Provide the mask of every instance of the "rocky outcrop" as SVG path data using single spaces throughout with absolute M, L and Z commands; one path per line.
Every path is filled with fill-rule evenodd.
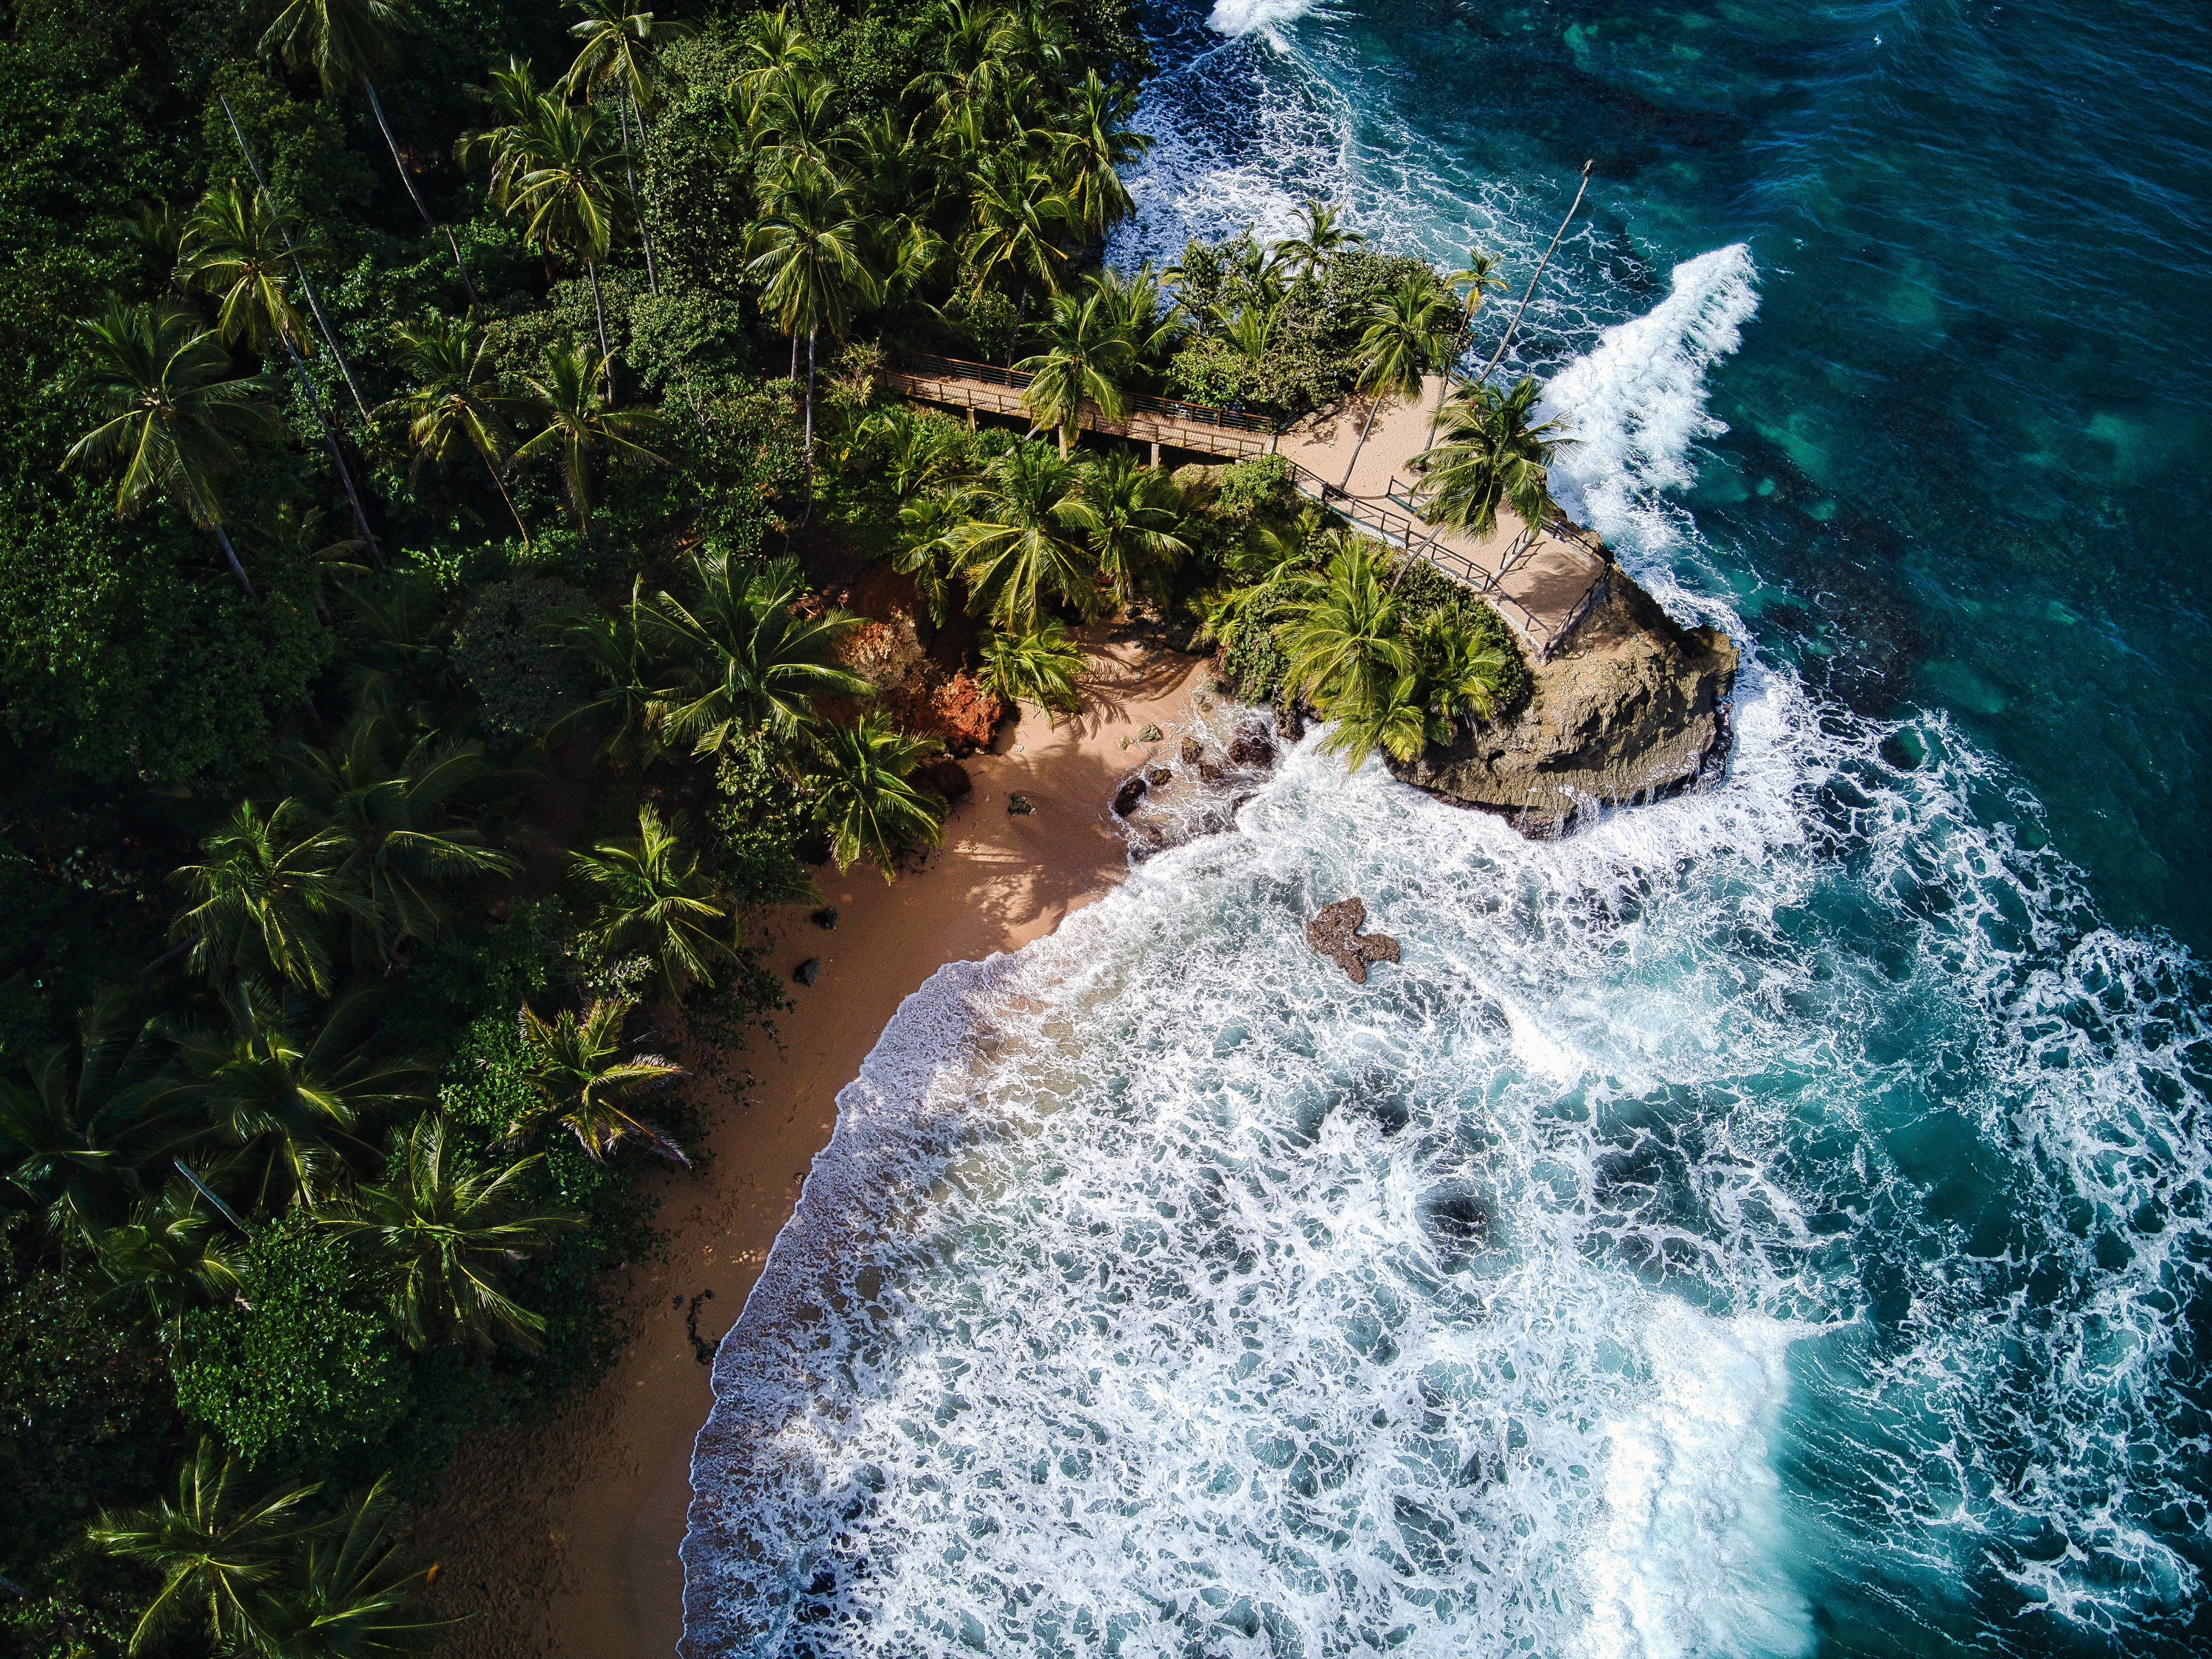
M 1654 799 L 1686 790 L 1718 774 L 1729 743 L 1727 705 L 1739 664 L 1738 653 L 1725 635 L 1711 628 L 1683 629 L 1616 566 L 1609 574 L 1607 593 L 1549 661 L 1531 663 L 1532 693 L 1515 719 L 1465 732 L 1449 747 L 1431 746 L 1411 763 L 1386 759 L 1395 775 L 1447 799 L 1509 814 L 1524 834 L 1556 836 L 1594 807 Z
M 1358 933 L 1366 918 L 1363 899 L 1354 896 L 1323 907 L 1306 926 L 1310 946 L 1339 964 L 1355 984 L 1365 984 L 1370 963 L 1382 962 L 1398 963 L 1401 957 L 1397 939 L 1386 934 Z

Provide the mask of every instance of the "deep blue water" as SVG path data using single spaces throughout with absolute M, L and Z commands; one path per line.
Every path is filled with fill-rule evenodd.
M 1284 230 L 1302 196 L 1327 196 L 1382 245 L 1449 258 L 1474 238 L 1528 270 L 1590 156 L 1598 179 L 1516 353 L 1580 438 L 1554 482 L 1670 609 L 1729 628 L 1747 648 L 1728 777 L 1541 844 L 1304 747 L 1251 791 L 1232 830 L 1179 846 L 1019 956 L 942 971 L 885 1030 L 716 1370 L 717 1405 L 695 1459 L 686 1630 L 705 1654 L 1583 1656 L 2187 1655 L 2212 1651 L 2212 1097 L 2203 544 L 2206 507 L 2207 19 L 2176 8 L 1335 5 L 1231 0 L 1154 14 L 1164 67 L 1145 112 L 1161 140 L 1116 258 L 1173 255 L 1190 228 Z M 1404 957 L 1354 988 L 1307 949 L 1304 918 L 1354 891 Z

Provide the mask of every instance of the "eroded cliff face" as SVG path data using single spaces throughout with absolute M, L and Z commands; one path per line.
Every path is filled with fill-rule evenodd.
M 1578 625 L 1556 657 L 1531 664 L 1533 692 L 1516 719 L 1463 734 L 1449 747 L 1431 746 L 1412 763 L 1385 759 L 1399 778 L 1448 799 L 1505 813 L 1527 835 L 1557 836 L 1592 808 L 1663 798 L 1718 775 L 1730 741 L 1726 707 L 1740 659 L 1728 637 L 1712 628 L 1683 629 L 1616 566 L 1609 572 L 1607 597 Z

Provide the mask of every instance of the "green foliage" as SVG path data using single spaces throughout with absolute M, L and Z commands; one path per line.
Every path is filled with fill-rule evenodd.
M 588 690 L 583 663 L 561 643 L 560 629 L 588 608 L 581 591 L 553 576 L 525 576 L 485 584 L 475 590 L 449 649 L 450 659 L 479 700 L 479 717 L 489 731 L 511 738 L 535 738 L 580 703 Z
M 794 850 L 806 831 L 807 800 L 794 779 L 782 746 L 765 733 L 751 732 L 726 746 L 717 758 L 714 782 L 720 799 L 708 811 L 714 872 L 741 910 L 781 903 L 818 903 L 820 896 Z
M 290 1461 L 380 1437 L 407 1404 L 406 1369 L 391 1341 L 381 1298 L 346 1248 L 303 1211 L 266 1224 L 239 1255 L 240 1299 L 185 1316 L 174 1362 L 177 1405 L 186 1418 L 207 1425 L 249 1461 Z

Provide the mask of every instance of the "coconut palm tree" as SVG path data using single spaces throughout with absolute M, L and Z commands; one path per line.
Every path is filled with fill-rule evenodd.
M 148 1106 L 147 1086 L 160 1068 L 165 1052 L 115 992 L 98 995 L 80 1017 L 76 1045 L 52 1045 L 23 1065 L 0 1075 L 0 1212 L 36 1213 L 49 1235 L 65 1240 L 88 1237 L 122 1220 L 144 1190 L 141 1172 L 187 1134 Z
M 561 118 L 564 101 L 539 89 L 532 61 L 511 53 L 504 68 L 492 70 L 483 86 L 471 86 L 467 91 L 487 109 L 490 125 L 465 131 L 456 145 L 456 157 L 466 167 L 483 167 L 488 173 L 487 200 L 504 216 L 514 209 L 520 179 L 529 169 L 531 155 L 546 127 Z
M 150 1567 L 161 1576 L 161 1585 L 144 1609 L 129 1640 L 131 1652 L 140 1651 L 198 1608 L 204 1613 L 209 1633 L 219 1647 L 252 1652 L 263 1643 L 264 1589 L 277 1578 L 290 1552 L 311 1528 L 302 1506 L 320 1487 L 287 1485 L 257 1492 L 248 1487 L 244 1469 L 204 1438 L 179 1471 L 178 1497 L 119 1515 L 105 1513 L 88 1532 L 92 1542 L 110 1555 Z
M 641 624 L 658 653 L 675 671 L 659 696 L 666 709 L 661 725 L 672 741 L 691 743 L 695 754 L 714 754 L 747 732 L 764 729 L 787 738 L 816 721 L 814 698 L 823 696 L 866 696 L 868 683 L 836 664 L 836 643 L 859 622 L 835 611 L 802 617 L 793 608 L 804 586 L 795 560 L 756 563 L 714 550 L 693 554 L 690 566 L 696 594 L 688 603 L 663 590 L 641 616 Z
M 188 289 L 208 295 L 217 301 L 216 328 L 224 341 L 262 356 L 272 343 L 284 343 L 304 356 L 314 349 L 303 318 L 289 297 L 284 267 L 293 260 L 283 234 L 289 223 L 262 192 L 235 182 L 213 188 L 185 221 L 179 245 L 178 274 Z
M 887 883 L 895 878 L 896 858 L 913 844 L 941 842 L 945 802 L 912 784 L 911 775 L 923 760 L 942 750 L 939 739 L 914 737 L 898 730 L 880 713 L 872 711 L 854 724 L 819 729 L 808 769 L 814 789 L 813 816 L 830 835 L 833 854 L 842 870 L 864 856 L 874 862 Z
M 1377 746 L 1404 763 L 1414 760 L 1429 743 L 1449 740 L 1449 726 L 1430 713 L 1422 702 L 1422 685 L 1419 677 L 1410 672 L 1376 689 L 1373 696 L 1340 699 L 1331 715 L 1333 723 L 1322 745 L 1323 751 L 1345 756 L 1350 769 L 1355 771 Z
M 226 1150 L 221 1176 L 249 1213 L 295 1203 L 314 1208 L 356 1173 L 380 1159 L 379 1125 L 391 1112 L 421 1097 L 427 1084 L 422 1068 L 410 1060 L 378 1056 L 372 1036 L 373 992 L 351 990 L 320 1008 L 303 994 L 242 979 L 221 987 L 211 1005 L 158 1021 L 172 1049 L 171 1064 L 148 1091 L 149 1109 L 199 1124 L 205 1142 Z
M 1485 644 L 1460 616 L 1446 611 L 1431 617 L 1416 637 L 1416 652 L 1425 701 L 1448 725 L 1462 720 L 1487 720 L 1496 717 L 1505 679 L 1513 666 L 1504 649 Z
M 787 4 L 775 10 L 756 13 L 748 21 L 741 79 L 757 91 L 779 75 L 789 74 L 818 63 L 817 48 L 804 22 L 793 15 L 792 8 Z
M 1347 489 L 1378 409 L 1390 398 L 1418 395 L 1424 376 L 1449 362 L 1453 344 L 1452 307 L 1431 277 L 1407 279 L 1392 295 L 1371 306 L 1368 323 L 1358 347 L 1360 386 L 1370 395 L 1370 407 L 1340 487 Z
M 1061 295 L 1054 296 L 1045 331 L 1047 349 L 1013 366 L 1031 377 L 1022 394 L 1022 402 L 1038 426 L 1057 430 L 1060 456 L 1066 459 L 1086 402 L 1095 404 L 1107 419 L 1120 418 L 1128 405 L 1124 385 L 1135 362 L 1134 349 L 1113 314 L 1096 292 L 1087 295 Z
M 1063 241 L 1072 223 L 1079 223 L 1069 202 L 1044 170 L 1009 151 L 988 152 L 970 182 L 971 227 L 961 242 L 961 256 L 979 292 L 1002 270 L 1019 282 L 1024 301 L 1033 283 L 1048 294 L 1060 293 L 1070 254 Z
M 1089 467 L 1085 490 L 1097 520 L 1091 538 L 1102 573 L 1112 584 L 1117 598 L 1125 605 L 1139 586 L 1173 564 L 1190 550 L 1178 533 L 1184 518 L 1182 493 L 1160 469 L 1145 466 L 1127 451 L 1116 451 Z
M 1140 370 L 1154 369 L 1170 357 L 1181 343 L 1186 331 L 1186 321 L 1163 289 L 1158 275 L 1148 261 L 1133 272 L 1124 274 L 1108 267 L 1085 276 L 1085 289 L 1095 297 L 1110 325 L 1127 341 Z
M 623 12 L 622 0 L 568 0 L 584 16 L 568 30 L 581 46 L 563 82 L 572 94 L 613 91 L 627 119 L 636 125 L 636 149 L 641 155 L 645 148 L 645 114 L 659 94 L 659 70 L 649 49 L 696 33 L 696 25 L 683 20 L 657 17 L 653 12 Z M 639 224 L 651 294 L 659 294 L 651 231 L 641 213 Z M 633 198 L 637 193 L 634 171 L 625 159 L 625 182 Z
M 267 400 L 270 383 L 262 376 L 231 378 L 229 356 L 216 335 L 202 328 L 192 313 L 171 305 L 126 306 L 114 300 L 103 315 L 80 323 L 91 345 L 92 362 L 76 380 L 76 389 L 93 394 L 101 422 L 68 450 L 62 467 L 95 466 L 117 474 L 117 515 L 131 517 L 156 495 L 168 495 L 199 528 L 213 532 L 234 574 L 250 599 L 258 597 L 224 531 L 217 480 L 241 465 L 240 442 L 255 435 L 275 435 L 281 430 Z
M 1088 538 L 1099 526 L 1098 515 L 1085 493 L 1082 470 L 1046 445 L 1023 443 L 989 464 L 981 478 L 959 492 L 955 501 L 963 519 L 946 534 L 946 541 L 970 591 L 970 605 L 1003 631 L 1024 631 L 1036 625 L 1047 594 L 1055 594 L 1086 614 L 1098 608 L 1097 561 Z
M 586 853 L 571 854 L 571 864 L 586 887 L 599 896 L 599 911 L 592 925 L 594 949 L 604 960 L 639 955 L 651 960 L 665 1000 L 676 1001 L 689 981 L 713 984 L 713 963 L 735 958 L 736 951 L 721 935 L 733 927 L 732 909 L 709 872 L 701 870 L 699 857 L 681 844 L 688 820 L 680 811 L 665 824 L 649 803 L 640 805 L 636 838 L 599 843 Z
M 1549 520 L 1558 511 L 1548 493 L 1548 468 L 1559 449 L 1571 441 L 1559 436 L 1559 422 L 1531 422 L 1541 390 L 1532 378 L 1524 377 L 1504 394 L 1479 380 L 1456 390 L 1443 410 L 1443 441 L 1416 459 L 1424 469 L 1417 498 L 1422 515 L 1433 524 L 1480 537 L 1494 532 L 1500 506 L 1509 507 L 1532 532 Z
M 1387 580 L 1386 560 L 1378 546 L 1355 538 L 1330 560 L 1326 570 L 1294 578 L 1286 619 L 1276 630 L 1287 660 L 1285 689 L 1313 703 L 1327 719 L 1347 723 L 1341 735 L 1332 734 L 1331 746 L 1348 755 L 1355 770 L 1374 744 L 1374 721 L 1393 704 L 1399 683 L 1415 672 L 1415 656 L 1403 633 L 1398 605 Z
M 371 71 L 392 61 L 397 55 L 392 37 L 413 24 L 409 0 L 288 0 L 259 40 L 258 52 L 277 57 L 294 70 L 311 64 L 317 72 L 325 97 L 337 97 L 348 85 L 361 85 L 408 194 L 427 228 L 443 232 L 471 305 L 477 298 L 452 230 L 432 219 L 405 164 L 371 78 Z
M 488 1353 L 501 1340 L 535 1352 L 545 1325 L 542 1316 L 518 1304 L 499 1289 L 497 1280 L 504 1267 L 550 1244 L 554 1233 L 578 1225 L 581 1218 L 562 1211 L 531 1213 L 522 1189 L 541 1158 L 534 1153 L 495 1171 L 470 1168 L 449 1157 L 449 1126 L 441 1114 L 428 1113 L 398 1142 L 400 1167 L 390 1180 L 361 1186 L 349 1206 L 325 1217 L 325 1224 L 361 1246 L 392 1280 L 391 1310 L 393 1326 L 408 1346 L 419 1352 L 452 1341 Z
M 191 1182 L 180 1176 L 169 1181 L 160 1193 L 140 1200 L 126 1219 L 100 1236 L 97 1247 L 100 1269 L 111 1285 L 109 1298 L 137 1304 L 158 1323 L 180 1322 L 185 1311 L 222 1300 L 238 1291 L 240 1281 L 235 1261 L 236 1230 L 218 1217 Z
M 600 685 L 599 695 L 560 720 L 544 736 L 549 745 L 572 730 L 602 732 L 596 754 L 626 767 L 641 764 L 660 751 L 660 732 L 666 708 L 659 684 L 659 678 L 646 640 L 641 575 L 635 578 L 629 604 L 611 613 L 595 613 L 573 622 L 566 632 L 566 642 L 589 666 Z
M 1080 705 L 1077 680 L 1084 667 L 1083 653 L 1058 619 L 1047 619 L 1035 629 L 1019 632 L 995 632 L 987 635 L 979 649 L 981 664 L 978 681 L 987 692 L 1010 702 L 1026 700 L 1046 710 L 1073 712 Z
M 410 738 L 383 714 L 364 708 L 326 749 L 295 745 L 278 757 L 297 781 L 297 822 L 331 838 L 342 854 L 335 872 L 336 883 L 350 895 L 354 958 L 363 964 L 388 963 L 403 941 L 434 939 L 451 920 L 446 890 L 462 881 L 519 873 L 520 860 L 486 842 L 478 830 L 453 816 L 455 800 L 488 780 L 482 744 L 424 732 Z
M 501 390 L 494 351 L 472 312 L 455 319 L 431 313 L 413 325 L 393 325 L 397 357 L 416 382 L 413 388 L 379 407 L 379 416 L 405 420 L 405 441 L 415 457 L 408 476 L 412 488 L 426 462 L 441 468 L 468 453 L 475 455 L 509 509 L 527 548 L 532 538 L 501 477 L 513 459 L 516 441 L 509 419 L 522 401 Z
M 350 1498 L 337 1514 L 304 1535 L 288 1553 L 280 1571 L 260 1592 L 258 1652 L 270 1659 L 375 1659 L 379 1656 L 415 1653 L 432 1645 L 449 1621 L 434 1620 L 410 1609 L 434 1573 L 410 1562 L 404 1549 L 405 1510 L 388 1492 L 389 1475 L 380 1475 L 366 1491 Z
M 1296 269 L 1299 281 L 1311 281 L 1338 253 L 1364 243 L 1364 234 L 1343 228 L 1339 223 L 1339 213 L 1315 198 L 1307 198 L 1301 210 L 1304 220 L 1297 235 L 1276 245 L 1273 253 L 1284 265 Z
M 1054 143 L 1054 163 L 1074 221 L 1097 239 L 1133 210 L 1133 204 L 1119 170 L 1137 161 L 1153 146 L 1154 139 L 1128 129 L 1139 100 L 1134 88 L 1108 86 L 1092 69 L 1068 90 L 1060 118 L 1064 125 Z
M 804 411 L 807 514 L 811 514 L 813 472 L 813 404 L 817 335 L 826 328 L 835 340 L 843 338 L 857 310 L 876 301 L 881 287 L 863 252 L 869 230 L 858 198 L 848 191 L 818 179 L 803 176 L 776 193 L 747 240 L 748 271 L 762 286 L 762 309 L 794 341 L 803 332 L 808 346 Z
M 332 988 L 327 939 L 331 922 L 352 913 L 359 901 L 342 877 L 348 848 L 335 830 L 312 828 L 304 808 L 288 799 L 264 817 L 250 800 L 240 802 L 230 817 L 199 842 L 205 861 L 180 867 L 173 878 L 185 889 L 189 905 L 173 921 L 169 935 L 172 945 L 190 944 L 190 969 L 205 978 L 227 981 L 242 973 L 266 973 L 325 997 Z
M 556 460 L 568 500 L 580 531 L 589 534 L 599 454 L 655 465 L 665 465 L 664 459 L 638 441 L 660 425 L 659 412 L 646 409 L 617 410 L 599 387 L 611 386 L 611 362 L 572 344 L 550 347 L 544 376 L 525 378 L 530 412 L 541 424 L 540 429 L 514 450 L 514 459 L 532 462 L 551 455 Z
M 617 162 L 627 163 L 623 148 L 610 143 L 593 106 L 540 100 L 538 122 L 521 137 L 522 156 L 510 191 L 511 210 L 525 217 L 524 236 L 584 267 L 592 289 L 609 407 L 614 401 L 611 361 L 598 269 L 609 253 L 620 227 L 634 212 L 629 192 L 614 173 Z
M 629 999 L 616 997 L 597 1000 L 581 1012 L 564 1009 L 549 1022 L 526 1005 L 520 1012 L 526 1060 L 526 1079 L 538 1104 L 510 1128 L 510 1140 L 519 1140 L 550 1124 L 568 1128 L 591 1158 L 602 1162 L 626 1140 L 634 1139 L 664 1156 L 689 1165 L 680 1147 L 667 1133 L 635 1115 L 637 1102 L 685 1075 L 684 1068 L 651 1054 L 633 1054 L 622 1031 L 635 1005 Z

